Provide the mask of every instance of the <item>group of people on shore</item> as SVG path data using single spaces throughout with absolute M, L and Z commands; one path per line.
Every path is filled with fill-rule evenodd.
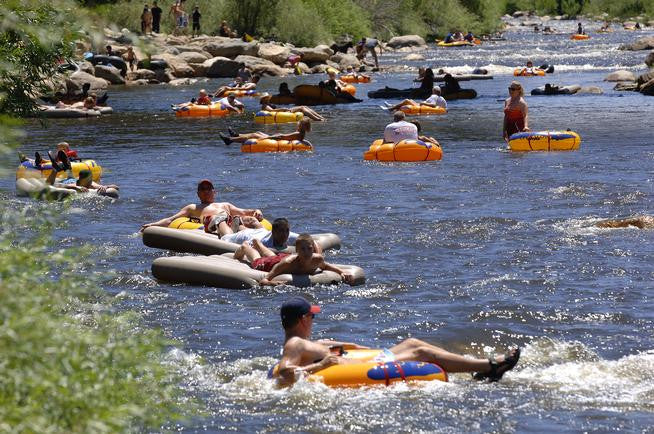
M 163 10 L 158 6 L 158 2 L 154 1 L 151 8 L 147 3 L 144 7 L 140 17 L 141 23 L 141 33 L 144 35 L 150 35 L 161 32 L 161 21 Z M 174 0 L 168 12 L 168 17 L 172 16 L 174 24 L 173 34 L 179 34 L 185 32 L 189 24 L 189 15 L 185 9 L 186 0 Z M 202 15 L 198 6 L 194 6 L 190 14 L 192 26 L 192 37 L 200 36 Z M 237 37 L 237 33 L 228 26 L 227 22 L 223 20 L 218 30 L 219 35 L 225 37 Z

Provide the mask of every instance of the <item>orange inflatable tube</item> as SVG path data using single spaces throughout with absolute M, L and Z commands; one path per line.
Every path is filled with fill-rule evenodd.
M 345 92 L 350 94 L 353 96 L 355 96 L 356 90 L 355 86 L 351 85 L 353 84 L 348 84 L 348 85 L 342 88 L 341 89 L 342 92 Z
M 290 141 L 286 140 L 262 139 L 249 139 L 241 145 L 241 152 L 246 153 L 280 152 L 303 151 L 313 151 L 313 147 L 311 143 L 305 140 L 301 141 L 297 140 Z
M 227 116 L 230 112 L 229 110 L 223 109 L 221 104 L 216 102 L 209 105 L 190 104 L 173 108 L 177 117 L 192 117 L 215 116 Z
M 362 75 L 353 75 L 349 74 L 347 75 L 343 75 L 339 78 L 344 82 L 349 83 L 370 83 L 371 81 L 371 77 Z
M 404 140 L 397 143 L 384 143 L 382 139 L 378 139 L 373 142 L 368 151 L 364 152 L 364 160 L 412 162 L 425 161 L 434 161 L 442 159 L 442 150 L 440 146 L 420 140 Z
M 408 105 L 400 107 L 401 111 L 408 115 L 441 115 L 447 113 L 447 109 L 439 106 L 433 107 L 426 105 L 421 104 L 419 105 Z

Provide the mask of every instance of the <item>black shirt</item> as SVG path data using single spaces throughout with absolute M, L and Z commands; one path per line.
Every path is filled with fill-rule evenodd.
M 200 15 L 199 11 L 194 11 L 192 15 L 193 22 L 195 23 L 199 23 L 201 17 L 201 13 Z
M 157 6 L 158 7 L 155 7 L 151 8 L 151 11 L 153 18 L 154 21 L 159 21 L 162 13 L 162 9 Z

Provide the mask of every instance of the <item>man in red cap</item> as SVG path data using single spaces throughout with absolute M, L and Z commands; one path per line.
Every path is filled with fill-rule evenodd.
M 167 227 L 176 219 L 182 217 L 186 217 L 198 219 L 205 224 L 205 231 L 219 234 L 232 233 L 230 225 L 232 217 L 237 216 L 253 216 L 259 221 L 263 219 L 263 215 L 260 209 L 241 209 L 228 202 L 214 202 L 215 198 L 215 192 L 213 184 L 207 179 L 203 179 L 198 183 L 197 194 L 200 200 L 200 204 L 189 204 L 173 215 L 155 222 L 145 224 L 141 227 L 141 231 L 150 226 L 160 226 Z
M 280 312 L 285 335 L 285 340 L 278 373 L 282 384 L 292 384 L 303 374 L 312 374 L 335 364 L 361 363 L 360 359 L 347 359 L 332 350 L 362 349 L 366 348 L 353 343 L 324 340 L 311 341 L 310 336 L 315 315 L 320 312 L 320 307 L 310 303 L 302 297 L 293 297 L 282 304 Z M 409 338 L 394 346 L 383 350 L 372 360 L 383 363 L 393 361 L 419 361 L 439 364 L 446 372 L 476 372 L 475 379 L 482 380 L 497 381 L 517 364 L 520 354 L 520 348 L 514 348 L 505 355 L 489 359 L 471 358 L 456 354 L 414 338 Z

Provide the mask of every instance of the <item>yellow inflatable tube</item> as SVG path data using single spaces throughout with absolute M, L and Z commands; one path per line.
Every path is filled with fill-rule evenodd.
M 533 69 L 529 72 L 526 68 L 516 68 L 513 73 L 514 76 L 545 76 L 546 72 L 544 70 L 540 69 Z
M 571 131 L 547 131 L 533 132 L 522 132 L 511 135 L 509 142 L 509 148 L 513 151 L 563 151 L 576 150 L 579 148 L 581 141 L 579 134 Z
M 169 224 L 168 228 L 179 229 L 187 229 L 192 230 L 199 229 L 203 229 L 203 224 L 198 220 L 200 219 L 185 217 L 179 217 Z M 260 220 L 260 222 L 266 230 L 272 230 L 272 224 L 266 219 Z
M 255 97 L 260 96 L 259 91 L 258 93 L 255 89 L 252 89 L 248 90 L 231 90 L 224 92 L 224 96 L 228 96 L 233 95 L 236 97 Z
M 264 124 L 285 123 L 289 123 L 296 122 L 300 120 L 304 117 L 303 113 L 299 112 L 278 112 L 260 111 L 254 114 L 254 119 L 256 123 Z
M 441 115 L 447 113 L 447 109 L 439 106 L 433 107 L 426 105 L 421 104 L 419 105 L 407 105 L 400 107 L 401 111 L 408 115 Z
M 35 167 L 32 161 L 29 160 L 22 163 L 16 170 L 16 179 L 23 178 L 39 178 L 46 179 L 52 171 L 52 166 L 49 160 L 45 160 L 39 168 Z M 94 181 L 98 182 L 100 180 L 102 173 L 102 168 L 93 160 L 84 160 L 80 162 L 71 162 L 71 169 L 74 177 L 78 179 L 80 170 L 90 170 Z M 66 170 L 61 172 L 57 173 L 57 179 L 64 179 L 68 177 Z
M 364 160 L 393 161 L 408 162 L 429 161 L 442 160 L 442 150 L 440 146 L 418 140 L 404 140 L 398 143 L 384 143 L 382 138 L 374 141 L 369 150 L 364 153 Z
M 342 357 L 355 360 L 353 363 L 334 365 L 308 376 L 307 380 L 313 382 L 319 382 L 331 387 L 357 387 L 373 385 L 390 385 L 398 382 L 431 381 L 435 380 L 447 382 L 448 378 L 447 374 L 438 364 L 414 361 L 394 362 L 378 362 L 373 359 L 381 354 L 382 350 L 377 349 L 373 350 L 349 350 L 343 353 Z M 276 378 L 278 374 L 278 364 L 269 370 L 269 378 Z
M 277 152 L 306 151 L 313 151 L 313 147 L 311 143 L 305 140 L 301 141 L 297 140 L 290 141 L 286 140 L 262 139 L 249 139 L 241 145 L 241 152 L 246 153 Z
M 362 75 L 357 75 L 347 74 L 349 75 L 344 75 L 340 76 L 340 78 L 343 82 L 348 83 L 370 83 L 371 81 L 371 77 Z
M 215 102 L 209 105 L 187 104 L 188 105 L 177 106 L 173 108 L 177 117 L 192 117 L 215 116 L 227 116 L 230 112 L 229 110 L 223 109 L 220 103 Z

